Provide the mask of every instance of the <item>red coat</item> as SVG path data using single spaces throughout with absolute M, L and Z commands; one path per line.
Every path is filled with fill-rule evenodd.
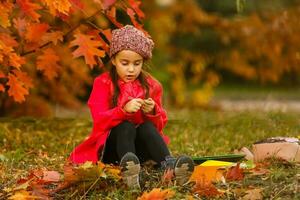
M 125 112 L 122 108 L 131 98 L 145 98 L 145 93 L 139 81 L 137 80 L 127 83 L 121 80 L 118 81 L 120 92 L 118 99 L 118 106 L 111 108 L 111 104 L 113 92 L 113 85 L 109 73 L 107 72 L 97 77 L 94 82 L 92 91 L 89 98 L 88 103 L 93 121 L 93 128 L 88 138 L 76 147 L 71 154 L 69 158 L 73 163 L 82 163 L 86 161 L 98 162 L 98 149 L 102 150 L 111 129 L 123 121 L 127 120 L 137 125 L 149 120 L 153 123 L 167 144 L 169 143 L 169 138 L 162 133 L 163 128 L 167 122 L 167 116 L 165 111 L 162 107 L 161 99 L 162 95 L 162 88 L 161 84 L 150 76 L 147 79 L 149 86 L 149 95 L 155 102 L 155 115 L 145 114 L 140 110 L 138 112 L 131 114 Z

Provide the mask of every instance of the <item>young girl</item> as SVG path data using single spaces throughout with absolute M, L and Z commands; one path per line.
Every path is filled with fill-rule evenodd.
M 123 178 L 129 187 L 139 187 L 139 181 L 140 163 L 150 160 L 154 161 L 164 169 L 169 168 L 173 168 L 178 185 L 186 182 L 193 170 L 194 164 L 190 157 L 186 156 L 181 156 L 176 159 L 171 156 L 167 146 L 169 139 L 162 131 L 167 121 L 166 111 L 162 108 L 162 87 L 160 83 L 150 75 L 143 70 L 143 66 L 144 62 L 152 57 L 152 51 L 154 44 L 152 40 L 145 36 L 143 32 L 130 25 L 112 31 L 112 38 L 110 46 L 110 54 L 112 65 L 110 71 L 102 74 L 95 79 L 88 103 L 93 120 L 93 130 L 89 137 L 82 143 L 74 149 L 70 156 L 70 160 L 75 163 L 82 163 L 86 161 L 91 161 L 95 163 L 99 160 L 105 163 L 120 164 Z

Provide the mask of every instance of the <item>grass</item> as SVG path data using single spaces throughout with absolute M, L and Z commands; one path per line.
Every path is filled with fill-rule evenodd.
M 218 100 L 219 99 L 245 100 L 279 100 L 277 101 L 284 100 L 288 100 L 295 101 L 300 100 L 300 88 L 298 85 L 292 86 L 273 86 L 253 85 L 244 83 L 238 84 L 225 84 L 223 83 L 217 87 L 216 86 L 214 99 Z
M 296 137 L 300 135 L 300 122 L 299 113 L 286 113 L 276 112 L 262 113 L 254 112 L 242 112 L 238 113 L 228 112 L 196 111 L 190 111 L 186 110 L 176 111 L 169 111 L 170 120 L 164 131 L 171 139 L 170 149 L 174 155 L 187 154 L 193 156 L 204 156 L 224 154 L 233 152 L 233 150 L 244 146 L 251 147 L 252 142 L 271 136 L 291 136 Z M 31 169 L 41 168 L 45 167 L 50 170 L 63 171 L 63 165 L 71 150 L 84 139 L 91 130 L 92 126 L 90 119 L 63 119 L 59 118 L 49 119 L 41 119 L 23 118 L 15 119 L 1 118 L 0 123 L 0 189 L 13 187 L 18 179 L 26 176 Z M 227 189 L 239 188 L 258 187 L 262 188 L 264 197 L 268 199 L 299 199 L 299 165 L 295 164 L 278 163 L 274 162 L 270 168 L 271 173 L 264 177 L 246 177 L 243 181 L 231 183 L 227 185 Z M 125 190 L 123 186 L 117 185 L 104 190 L 100 190 L 95 188 L 90 189 L 88 193 L 81 193 L 75 188 L 58 195 L 57 198 L 68 199 L 133 199 L 140 195 L 141 192 Z M 150 175 L 145 189 L 150 190 L 154 187 L 159 186 L 159 178 L 156 174 Z M 174 199 L 184 199 L 190 192 L 188 188 L 184 188 L 172 187 L 177 191 Z M 233 194 L 229 194 L 225 197 L 230 200 L 235 198 Z

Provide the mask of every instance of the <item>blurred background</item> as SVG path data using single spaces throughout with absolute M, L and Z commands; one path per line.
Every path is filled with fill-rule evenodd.
M 147 17 L 143 20 L 145 30 L 149 32 L 155 42 L 154 58 L 146 64 L 147 69 L 164 85 L 164 103 L 167 109 L 182 109 L 243 110 L 247 109 L 293 111 L 300 111 L 300 19 L 300 0 L 294 0 L 183 0 L 144 0 L 141 7 Z M 33 63 L 28 62 L 24 68 L 33 77 L 35 86 L 27 97 L 25 102 L 16 103 L 6 93 L 0 93 L 1 116 L 51 116 L 58 117 L 81 116 L 89 116 L 89 111 L 85 105 L 90 93 L 93 79 L 105 70 L 105 67 L 96 66 L 91 71 L 86 65 L 83 58 L 74 58 L 66 55 L 60 62 L 61 66 L 65 67 L 54 80 L 45 80 L 40 73 L 31 70 Z M 104 15 L 91 19 L 93 23 L 102 28 L 115 28 Z M 125 12 L 117 12 L 117 19 L 124 24 L 132 24 Z M 93 1 L 85 1 L 85 13 L 92 13 L 94 9 Z M 69 47 L 60 47 L 55 50 L 63 54 L 71 53 Z M 82 18 L 82 14 L 78 14 L 70 20 L 73 24 Z M 102 60 L 105 66 L 110 61 L 107 57 Z M 60 21 L 50 22 L 58 26 Z

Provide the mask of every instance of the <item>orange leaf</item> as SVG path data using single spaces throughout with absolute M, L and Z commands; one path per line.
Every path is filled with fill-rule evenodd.
M 141 3 L 141 1 L 137 0 L 128 0 L 128 1 L 130 5 L 134 10 L 136 14 L 137 14 L 140 19 L 141 19 L 145 18 L 145 14 L 143 12 L 139 7 Z
M 43 71 L 44 75 L 50 80 L 51 80 L 58 75 L 57 73 L 60 67 L 57 62 L 60 60 L 58 56 L 57 56 L 55 52 L 52 48 L 48 48 L 43 51 L 43 55 L 38 56 L 37 61 L 37 69 Z
M 55 16 L 59 13 L 61 13 L 65 15 L 68 15 L 70 10 L 71 4 L 68 0 L 52 1 L 54 0 L 44 0 L 44 2 L 48 7 L 50 11 L 50 13 L 54 16 Z
M 119 28 L 123 27 L 123 24 L 119 23 L 116 19 L 116 9 L 115 7 L 111 7 L 111 9 L 106 12 L 106 16 L 115 26 Z
M 101 48 L 107 53 L 109 53 L 109 46 L 102 38 L 99 34 L 100 34 L 100 31 L 98 30 L 94 30 L 96 29 L 93 30 L 88 32 L 88 34 L 94 36 L 96 40 L 100 42 L 101 44 Z
M 32 79 L 28 76 L 26 72 L 24 72 L 17 70 L 12 70 L 13 73 L 17 76 L 19 80 L 23 82 L 25 87 L 28 88 L 32 88 L 33 86 Z
M 15 53 L 9 53 L 8 58 L 9 56 L 9 65 L 13 66 L 19 69 L 21 66 L 21 65 L 25 64 L 25 58 L 20 56 Z
M 108 41 L 111 41 L 112 36 L 112 32 L 111 29 L 104 29 L 106 30 L 101 30 L 101 33 L 105 36 Z
M 94 36 L 92 36 L 81 34 L 80 33 L 75 35 L 75 40 L 72 41 L 70 45 L 71 47 L 75 46 L 79 46 L 78 47 L 72 54 L 74 58 L 81 57 L 79 56 L 84 56 L 86 64 L 90 65 L 91 69 L 96 63 L 95 56 L 105 57 L 105 52 L 101 50 L 97 49 L 102 45 L 101 42 L 94 40 Z
M 103 9 L 106 9 L 113 5 L 116 1 L 117 0 L 103 0 Z
M 30 41 L 31 42 L 39 43 L 42 37 L 47 31 L 49 29 L 49 25 L 45 23 L 34 23 L 36 24 L 32 24 L 27 27 L 27 31 L 25 35 L 26 40 Z
M 239 167 L 240 165 L 240 163 L 239 163 L 235 166 L 230 168 L 226 174 L 226 180 L 231 180 L 229 181 L 238 180 L 243 180 L 244 176 L 243 171 L 244 170 Z
M 43 43 L 46 43 L 50 41 L 55 45 L 57 45 L 57 42 L 60 41 L 62 42 L 63 40 L 63 32 L 59 31 L 55 31 L 50 33 L 45 33 L 43 37 L 42 36 L 42 40 L 45 42 Z
M 10 73 L 8 76 L 8 80 L 7 85 L 10 87 L 8 91 L 8 95 L 12 97 L 13 97 L 16 102 L 20 102 L 25 101 L 25 97 L 24 96 L 29 94 L 28 91 L 28 89 L 24 87 L 24 83 L 19 80 L 18 80 L 16 76 Z
M 0 26 L 4 27 L 5 28 L 9 27 L 11 24 L 9 18 L 13 8 L 13 3 L 9 2 L 3 2 L 3 0 L 0 4 L 0 11 L 1 9 L 0 16 Z
M 169 189 L 162 190 L 159 188 L 154 188 L 153 190 L 148 193 L 149 192 L 144 192 L 142 196 L 137 198 L 139 199 L 137 200 L 165 200 L 170 198 L 174 196 L 175 192 Z
M 5 76 L 3 72 L 1 70 L 0 72 L 0 78 L 4 78 Z
M 193 173 L 190 178 L 190 182 L 191 181 L 198 183 L 200 182 L 204 183 L 208 183 L 222 181 L 224 178 L 223 174 L 224 170 L 225 169 L 220 169 L 220 167 L 212 166 L 203 166 L 197 165 L 199 166 L 196 166 Z
M 70 2 L 72 5 L 74 7 L 80 10 L 83 10 L 84 8 L 84 4 L 79 0 L 70 0 Z
M 0 92 L 5 92 L 5 86 L 4 88 L 3 84 L 0 83 Z
M 219 196 L 224 194 L 218 190 L 212 183 L 206 182 L 198 182 L 198 184 L 197 182 L 193 188 L 193 192 L 201 196 L 210 197 L 214 197 Z
M 135 17 L 135 13 L 131 8 L 127 8 L 127 13 L 131 20 L 131 21 L 135 27 L 141 30 L 142 30 L 142 25 L 141 25 L 136 21 Z
M 26 18 L 16 18 L 14 19 L 13 20 L 14 26 L 18 31 L 19 35 L 22 37 L 24 37 L 25 33 L 26 27 L 28 24 L 26 20 L 24 19 Z
M 18 5 L 19 5 L 21 9 L 25 14 L 26 15 L 32 18 L 34 21 L 39 22 L 40 14 L 37 13 L 36 10 L 41 9 L 41 6 L 37 4 L 33 3 L 32 3 L 28 0 L 18 0 L 16 1 Z
M 10 35 L 5 33 L 0 33 L 0 41 L 2 41 L 6 46 L 11 47 L 17 47 L 19 45 L 17 41 Z

